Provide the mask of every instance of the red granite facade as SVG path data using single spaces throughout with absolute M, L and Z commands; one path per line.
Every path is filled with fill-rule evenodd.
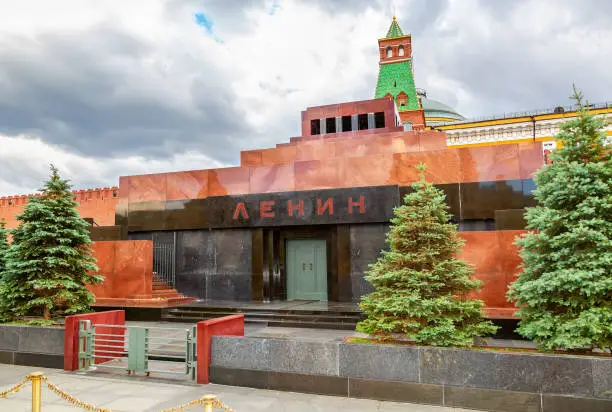
M 453 149 L 445 147 L 445 133 L 433 131 L 410 131 L 381 133 L 365 137 L 361 135 L 345 137 L 298 141 L 278 148 L 246 151 L 241 152 L 241 167 L 121 177 L 120 182 L 121 202 L 131 204 L 186 199 L 201 199 L 210 196 L 222 196 L 328 188 L 341 188 L 382 185 L 409 185 L 417 179 L 416 165 L 423 162 L 427 167 L 426 177 L 436 184 L 528 179 L 543 163 L 541 142 Z
M 162 306 L 183 301 L 182 293 L 200 298 L 245 299 L 263 299 L 267 293 L 282 300 L 287 293 L 281 269 L 277 283 L 266 293 L 264 280 L 272 275 L 265 259 L 283 266 L 284 240 L 310 233 L 328 238 L 330 260 L 330 300 L 349 301 L 359 299 L 362 273 L 352 268 L 350 248 L 363 241 L 341 233 L 359 232 L 359 224 L 382 225 L 380 218 L 369 221 L 365 210 L 377 206 L 391 212 L 394 204 L 373 204 L 352 193 L 360 188 L 395 188 L 401 192 L 418 179 L 416 164 L 425 163 L 427 179 L 447 191 L 448 201 L 459 225 L 498 225 L 497 212 L 524 208 L 533 173 L 544 163 L 539 142 L 454 149 L 446 147 L 446 136 L 443 132 L 418 130 L 404 131 L 398 124 L 398 114 L 389 98 L 366 101 L 310 108 L 302 113 L 303 135 L 273 148 L 241 151 L 240 166 L 235 167 L 119 177 L 119 189 L 88 192 L 92 196 L 78 195 L 79 209 L 83 217 L 92 217 L 99 225 L 121 227 L 121 238 L 111 242 L 97 241 L 93 247 L 101 272 L 106 278 L 104 284 L 92 288 L 99 306 Z M 483 289 L 476 295 L 485 301 L 488 317 L 511 318 L 514 308 L 504 299 L 507 288 L 518 272 L 519 258 L 513 240 L 525 230 L 489 230 L 461 231 L 467 245 L 461 257 L 475 266 L 475 277 L 483 281 Z M 194 258 L 176 256 L 177 282 L 160 292 L 153 289 L 154 242 L 166 233 L 178 237 L 180 253 L 195 253 L 206 261 L 203 250 L 211 247 L 204 244 L 190 252 L 189 235 L 210 238 L 212 229 L 221 254 L 236 244 L 248 244 L 245 254 L 228 257 L 224 265 L 235 269 L 234 259 L 246 263 L 229 277 L 215 257 L 212 275 L 207 262 L 200 268 L 186 269 Z M 306 193 L 324 215 L 337 220 L 338 226 L 329 226 L 304 217 Z M 367 129 L 311 134 L 310 124 L 341 124 L 354 124 L 359 121 Z M 22 198 L 8 206 L 5 199 L 0 200 L 0 211 L 10 219 L 23 203 Z M 347 200 L 354 203 L 345 222 L 340 214 Z M 200 278 L 191 274 L 194 270 L 207 280 L 205 289 Z M 285 224 L 302 224 L 302 229 L 289 229 Z M 278 223 L 264 223 L 267 217 L 279 218 Z M 245 228 L 246 232 L 223 231 L 227 228 Z M 258 198 L 255 208 L 244 199 Z M 238 236 L 224 247 L 226 236 Z M 272 240 L 258 240 L 269 232 Z M 335 195 L 337 204 L 325 203 Z M 280 239 L 271 233 L 280 229 Z M 163 304 L 159 297 L 169 298 Z

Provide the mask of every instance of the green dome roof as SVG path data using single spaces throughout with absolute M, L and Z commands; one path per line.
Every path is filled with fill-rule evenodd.
M 458 113 L 453 109 L 447 105 L 438 101 L 430 99 L 425 98 L 421 98 L 422 107 L 424 111 L 425 117 L 444 117 L 451 118 L 457 120 L 464 120 L 465 118 Z
M 417 89 L 417 94 L 421 100 L 421 104 L 423 109 L 426 120 L 429 118 L 437 118 L 439 117 L 451 119 L 458 121 L 465 120 L 464 117 L 449 106 L 441 102 L 432 99 L 428 99 L 426 93 L 423 89 Z M 434 121 L 432 122 L 426 122 L 429 123 L 443 123 L 439 121 Z

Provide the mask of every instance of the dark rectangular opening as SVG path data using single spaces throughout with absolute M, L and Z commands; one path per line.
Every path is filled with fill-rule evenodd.
M 311 135 L 320 135 L 321 133 L 320 120 L 318 119 L 313 119 L 315 120 L 311 120 Z
M 352 131 L 352 116 L 342 116 L 342 132 Z
M 326 118 L 326 132 L 327 134 L 332 133 L 336 133 L 336 118 L 334 117 L 330 117 L 332 118 Z
M 358 130 L 367 130 L 368 128 L 368 115 L 366 114 L 359 114 L 358 117 Z
M 375 128 L 384 128 L 385 126 L 385 113 L 383 112 L 378 112 L 374 113 L 374 118 Z

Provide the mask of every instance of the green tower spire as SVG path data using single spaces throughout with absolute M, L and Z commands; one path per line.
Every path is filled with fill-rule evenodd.
M 379 65 L 380 66 L 377 85 L 375 94 L 375 98 L 382 98 L 389 95 L 394 99 L 399 111 L 419 110 L 421 108 L 417 96 L 413 73 L 411 49 L 411 38 L 410 34 L 404 34 L 399 25 L 395 16 L 394 16 L 385 38 L 379 39 L 379 45 L 381 52 Z
M 393 16 L 393 20 L 386 35 L 386 38 L 393 38 L 400 37 L 404 35 L 397 21 L 395 16 Z

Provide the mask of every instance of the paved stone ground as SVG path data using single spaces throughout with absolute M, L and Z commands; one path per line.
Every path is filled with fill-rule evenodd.
M 19 381 L 29 373 L 35 370 L 44 372 L 50 381 L 72 395 L 85 402 L 116 411 L 158 411 L 179 405 L 207 394 L 216 394 L 219 399 L 237 412 L 326 412 L 339 411 L 362 412 L 370 411 L 397 412 L 469 412 L 463 409 L 359 399 L 303 394 L 218 385 L 180 385 L 142 377 L 85 376 L 53 369 L 46 369 L 0 364 L 0 391 L 4 391 Z M 19 392 L 4 399 L 0 399 L 0 411 L 13 412 L 30 412 L 31 388 L 29 384 Z M 44 387 L 42 410 L 46 412 L 67 412 L 80 410 L 71 406 Z M 200 408 L 192 408 L 188 410 L 203 410 Z

